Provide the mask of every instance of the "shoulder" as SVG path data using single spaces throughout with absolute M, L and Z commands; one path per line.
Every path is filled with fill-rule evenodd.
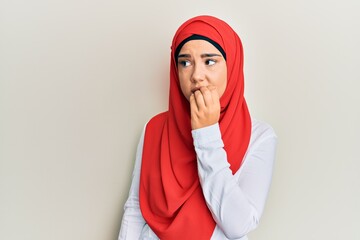
M 167 120 L 168 112 L 164 112 L 160 113 L 151 118 L 145 125 L 144 130 L 144 142 L 150 141 L 151 142 L 156 142 L 160 141 L 162 130 L 163 130 Z
M 256 163 L 267 163 L 263 166 L 267 166 L 271 169 L 274 161 L 277 143 L 277 136 L 274 130 L 268 123 L 252 118 L 252 130 L 249 144 L 244 160 L 244 166 L 260 166 Z M 254 161 L 255 158 L 258 161 Z
M 277 139 L 277 136 L 273 128 L 267 123 L 263 121 L 256 119 L 252 118 L 252 127 L 250 143 L 252 145 L 257 143 L 261 143 L 261 142 L 266 140 L 270 138 L 275 139 Z
M 147 122 L 146 126 L 147 130 L 149 128 L 157 128 L 164 125 L 162 124 L 166 123 L 165 122 L 167 118 L 168 114 L 167 110 L 166 112 L 162 112 L 158 114 L 153 117 Z

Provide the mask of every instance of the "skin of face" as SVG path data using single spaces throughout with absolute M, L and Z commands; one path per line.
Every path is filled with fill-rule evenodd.
M 201 87 L 215 87 L 218 93 L 219 97 L 221 97 L 225 91 L 227 83 L 227 70 L 226 61 L 219 50 L 206 40 L 191 40 L 184 44 L 179 53 L 178 58 L 178 75 L 182 92 L 188 101 L 189 101 L 191 95 L 197 91 L 199 91 Z

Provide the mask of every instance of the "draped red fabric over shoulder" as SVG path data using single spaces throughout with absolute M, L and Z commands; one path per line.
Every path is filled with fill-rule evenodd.
M 165 112 L 153 117 L 146 126 L 141 171 L 139 195 L 141 212 L 147 223 L 160 239 L 210 239 L 216 224 L 206 204 L 199 181 L 197 169 L 197 161 L 191 133 L 190 110 L 189 103 L 182 93 L 179 83 L 176 60 L 174 54 L 177 47 L 183 40 L 195 34 L 204 36 L 211 39 L 220 45 L 226 53 L 227 75 L 227 86 L 223 95 L 220 99 L 221 114 L 219 123 L 225 150 L 232 174 L 239 169 L 249 143 L 251 132 L 251 118 L 244 98 L 243 51 L 241 42 L 238 36 L 228 24 L 217 18 L 210 16 L 198 16 L 187 21 L 180 26 L 173 39 L 171 50 L 169 109 Z

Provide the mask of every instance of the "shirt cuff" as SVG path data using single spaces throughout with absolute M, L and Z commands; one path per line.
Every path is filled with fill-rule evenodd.
M 223 147 L 223 141 L 222 141 L 220 128 L 218 123 L 205 127 L 193 130 L 191 131 L 195 148 L 201 148 L 199 149 L 210 148 L 214 148 Z

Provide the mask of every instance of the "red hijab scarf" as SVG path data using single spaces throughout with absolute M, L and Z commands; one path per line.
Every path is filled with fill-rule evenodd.
M 160 239 L 210 239 L 216 225 L 206 204 L 199 181 L 197 169 L 197 161 L 191 133 L 190 110 L 190 104 L 183 95 L 179 83 L 175 52 L 178 45 L 185 39 L 195 34 L 207 37 L 219 44 L 226 53 L 227 74 L 228 80 L 226 89 L 220 100 L 221 108 L 221 114 L 219 123 L 223 141 L 231 171 L 234 173 L 239 169 L 249 143 L 251 132 L 251 121 L 248 109 L 243 95 L 244 89 L 243 64 L 243 51 L 241 42 L 238 36 L 230 26 L 221 20 L 210 16 L 198 16 L 187 21 L 180 26 L 173 39 L 171 51 L 169 110 L 151 119 L 146 126 L 142 160 L 139 195 L 142 214 L 147 223 Z

